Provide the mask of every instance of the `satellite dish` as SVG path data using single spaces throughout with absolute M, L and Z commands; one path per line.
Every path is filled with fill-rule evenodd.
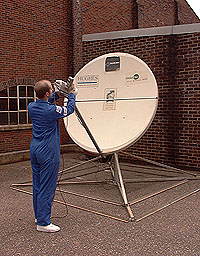
M 150 125 L 155 115 L 158 102 L 158 90 L 155 78 L 149 67 L 140 59 L 132 55 L 125 53 L 109 53 L 94 59 L 84 66 L 76 75 L 74 79 L 74 83 L 79 91 L 76 101 L 76 105 L 80 112 L 103 154 L 108 154 L 116 152 L 125 148 L 136 142 L 146 131 Z M 76 115 L 71 115 L 64 119 L 65 126 L 70 136 L 75 143 L 87 151 L 94 153 L 98 153 L 93 143 L 82 125 Z

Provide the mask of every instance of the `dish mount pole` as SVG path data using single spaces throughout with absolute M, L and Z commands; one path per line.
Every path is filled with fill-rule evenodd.
M 102 152 L 95 139 L 86 123 L 80 112 L 77 107 L 76 105 L 75 108 L 75 112 L 82 125 L 86 131 L 91 140 L 95 147 L 97 151 L 100 155 L 102 158 L 106 158 L 105 157 Z
M 123 200 L 124 201 L 124 205 L 126 208 L 130 217 L 130 220 L 134 220 L 135 218 L 128 202 L 128 201 L 124 184 L 122 176 L 120 167 L 118 157 L 118 155 L 119 154 L 115 153 L 113 155 L 114 161 L 113 159 L 114 165 L 114 180 L 117 184 Z

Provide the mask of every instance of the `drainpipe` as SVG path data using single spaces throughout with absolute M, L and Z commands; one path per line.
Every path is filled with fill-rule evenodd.
M 78 71 L 82 68 L 83 64 L 82 56 L 83 52 L 82 45 L 82 0 L 72 0 L 72 5 L 73 11 L 72 9 L 73 21 L 72 19 L 73 27 L 73 69 L 74 77 Z

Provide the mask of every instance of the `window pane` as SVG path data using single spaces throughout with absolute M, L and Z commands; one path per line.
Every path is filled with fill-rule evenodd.
M 18 86 L 13 86 L 8 88 L 1 91 L 0 92 L 0 125 L 7 125 L 28 124 L 27 123 L 31 124 L 32 122 L 28 114 L 27 109 L 28 104 L 35 101 L 34 97 L 35 95 L 34 90 L 34 86 L 29 85 L 29 86 L 20 85 Z
M 26 97 L 26 86 L 19 86 L 19 97 Z
M 34 87 L 30 86 L 27 86 L 27 97 L 34 97 Z
M 8 125 L 8 113 L 0 113 L 0 125 Z
M 26 110 L 26 99 L 19 99 L 19 110 Z
M 13 124 L 18 124 L 18 120 L 17 115 L 18 117 L 17 113 L 18 114 L 17 112 L 14 112 L 10 113 L 10 124 L 15 125 Z
M 17 99 L 9 99 L 9 110 L 12 111 L 17 111 L 18 110 L 17 107 Z
M 9 97 L 17 97 L 17 87 L 16 86 L 14 87 L 10 87 L 9 90 Z
M 8 99 L 4 98 L 6 99 L 3 98 L 1 99 L 0 100 L 0 111 L 8 111 Z
M 34 99 L 27 99 L 27 106 L 30 102 L 34 102 Z
M 27 113 L 25 112 L 20 112 L 19 115 L 19 123 L 22 124 L 26 124 L 27 122 L 26 117 Z
M 5 90 L 0 91 L 0 97 L 7 97 L 7 89 L 3 89 Z
M 32 124 L 30 123 L 32 123 L 29 113 L 28 115 L 28 123 Z

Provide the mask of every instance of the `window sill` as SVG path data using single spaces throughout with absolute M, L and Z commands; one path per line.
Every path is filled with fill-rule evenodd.
M 17 125 L 0 125 L 0 131 L 16 130 L 33 129 L 32 128 L 32 124 L 21 124 Z

